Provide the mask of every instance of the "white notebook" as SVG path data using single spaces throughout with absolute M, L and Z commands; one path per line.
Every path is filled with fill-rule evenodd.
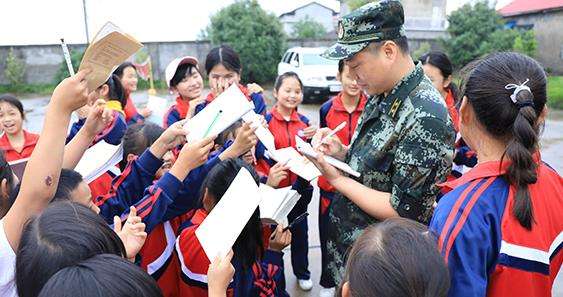
M 87 150 L 77 165 L 74 170 L 81 174 L 85 182 L 89 183 L 93 181 L 104 173 L 110 170 L 122 160 L 123 156 L 123 148 L 122 144 L 118 145 L 111 145 L 102 140 L 91 147 Z
M 198 228 L 195 233 L 205 252 L 209 260 L 213 261 L 216 256 L 224 257 L 232 247 L 238 237 L 246 224 L 260 203 L 261 197 L 256 183 L 249 171 L 243 167 L 232 182 L 223 196 L 213 209 Z
M 281 163 L 285 163 L 289 168 L 289 170 L 308 181 L 310 181 L 321 175 L 320 171 L 316 167 L 316 166 L 305 157 L 292 147 L 286 147 L 288 148 L 279 149 L 275 151 L 271 152 L 266 152 L 266 156 L 272 159 L 277 162 Z
M 158 125 L 162 125 L 164 116 L 169 108 L 167 99 L 158 96 L 148 95 L 148 99 L 146 107 L 152 111 L 151 115 L 145 119 L 154 123 Z
M 260 184 L 259 189 L 262 199 L 259 206 L 261 219 L 268 223 L 274 223 L 286 225 L 287 216 L 299 200 L 301 195 L 290 187 L 275 189 L 265 184 Z
M 185 124 L 184 127 L 189 133 L 187 137 L 188 142 L 196 141 L 208 136 L 217 135 L 225 130 L 242 117 L 246 113 L 254 109 L 253 103 L 249 101 L 235 83 L 228 88 Z
M 360 173 L 351 168 L 349 165 L 341 161 L 330 156 L 324 156 L 327 163 L 328 163 L 342 171 L 356 177 L 360 177 Z M 296 136 L 296 146 L 299 152 L 312 158 L 317 158 L 317 153 L 310 144 L 304 141 L 300 138 Z
M 260 118 L 261 116 L 257 114 L 252 110 L 251 110 L 242 117 L 244 122 L 251 123 L 251 127 L 257 127 L 255 134 L 260 141 L 265 147 L 269 152 L 275 151 L 275 140 L 273 134 L 267 129 L 262 125 Z

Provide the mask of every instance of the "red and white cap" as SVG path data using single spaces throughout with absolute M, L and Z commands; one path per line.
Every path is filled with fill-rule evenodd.
M 198 62 L 197 58 L 190 56 L 185 56 L 183 57 L 177 58 L 170 62 L 167 66 L 165 70 L 165 77 L 167 85 L 170 89 L 170 82 L 174 76 L 178 67 L 181 65 L 186 64 L 194 65 L 197 69 L 198 67 Z

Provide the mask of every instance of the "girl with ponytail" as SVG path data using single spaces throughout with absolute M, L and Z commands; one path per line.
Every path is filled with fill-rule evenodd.
M 450 269 L 451 283 L 450 296 L 551 296 L 554 279 L 558 275 L 563 259 L 562 245 L 563 231 L 563 180 L 558 173 L 542 161 L 539 150 L 539 135 L 546 113 L 546 76 L 541 66 L 533 59 L 517 53 L 496 53 L 470 64 L 467 69 L 460 110 L 460 132 L 467 143 L 477 154 L 478 165 L 458 179 L 444 185 L 452 190 L 442 198 L 435 212 L 430 227 L 439 235 L 438 246 Z

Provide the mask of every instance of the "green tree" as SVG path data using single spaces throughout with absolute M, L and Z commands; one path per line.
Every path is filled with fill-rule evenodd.
M 237 0 L 236 2 L 222 9 L 211 17 L 210 25 L 207 32 L 210 39 L 214 45 L 228 44 L 239 53 L 243 67 L 242 76 L 243 81 L 261 83 L 272 81 L 275 77 L 277 73 L 277 66 L 286 48 L 285 41 L 285 36 L 281 24 L 276 16 L 263 10 L 256 0 Z
M 503 23 L 501 18 L 492 7 L 491 9 L 486 2 L 481 1 L 473 5 L 467 4 L 452 13 L 448 18 L 449 24 L 448 31 L 450 38 L 444 41 L 444 47 L 453 63 L 458 67 L 462 66 L 486 53 L 485 50 L 490 50 L 495 41 L 491 39 L 498 35 L 490 36 L 496 31 L 502 29 Z
M 5 75 L 7 79 L 10 83 L 10 87 L 15 90 L 19 88 L 23 83 L 24 76 L 25 72 L 25 63 L 21 59 L 17 58 L 13 51 L 13 49 L 11 48 L 6 58 Z
M 56 85 L 66 78 L 70 76 L 70 75 L 66 62 L 63 57 L 63 59 L 55 76 L 54 79 L 53 83 Z M 71 60 L 73 67 L 74 71 L 77 72 L 84 54 L 84 51 L 74 50 L 76 51 L 71 51 Z
M 351 11 L 352 11 L 364 5 L 373 1 L 374 0 L 346 0 L 346 2 Z
M 431 49 L 431 44 L 427 42 L 422 42 L 418 48 L 414 51 L 412 52 L 411 56 L 416 60 L 426 53 L 428 53 Z
M 292 36 L 296 38 L 309 39 L 321 38 L 327 34 L 325 27 L 320 23 L 312 19 L 308 16 L 304 17 L 306 18 L 300 20 L 293 25 L 293 32 Z
M 538 44 L 533 30 L 527 30 L 521 32 L 514 40 L 513 50 L 527 55 L 533 58 L 536 54 Z

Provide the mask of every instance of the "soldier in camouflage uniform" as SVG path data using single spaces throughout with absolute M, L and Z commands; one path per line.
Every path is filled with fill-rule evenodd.
M 427 223 L 431 217 L 439 182 L 444 181 L 450 170 L 453 157 L 455 133 L 446 106 L 440 94 L 425 75 L 420 64 L 415 65 L 408 52 L 408 45 L 403 28 L 404 20 L 403 8 L 399 1 L 391 0 L 367 4 L 341 19 L 338 31 L 338 42 L 323 54 L 328 59 L 344 59 L 360 85 L 371 96 L 359 120 L 357 128 L 349 148 L 339 145 L 334 137 L 320 147 L 321 151 L 342 159 L 362 175 L 358 178 L 345 177 L 320 157 L 315 161 L 325 176 L 338 191 L 330 210 L 331 230 L 327 245 L 330 261 L 329 267 L 338 285 L 341 281 L 347 251 L 355 240 L 367 226 L 392 216 L 400 216 Z M 318 143 L 329 131 L 320 129 L 312 143 Z

